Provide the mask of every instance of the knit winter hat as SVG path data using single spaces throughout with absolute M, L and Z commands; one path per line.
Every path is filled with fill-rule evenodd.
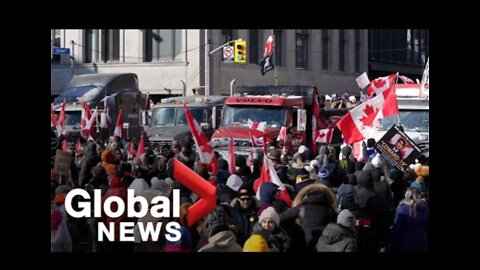
M 243 182 L 241 178 L 237 175 L 236 174 L 231 174 L 227 180 L 226 185 L 232 189 L 232 190 L 237 191 L 238 191 L 241 186 L 242 186 Z
M 355 217 L 352 213 L 352 212 L 347 209 L 343 209 L 339 214 L 337 218 L 337 223 L 341 225 L 349 228 L 353 230 L 354 229 L 356 225 L 356 221 L 357 221 Z
M 279 216 L 273 207 L 268 207 L 262 211 L 260 216 L 259 218 L 259 222 L 261 225 L 262 220 L 267 218 L 272 220 L 275 222 L 276 226 L 279 226 L 280 222 Z
M 305 151 L 309 151 L 309 150 L 305 145 L 301 145 L 298 150 L 298 153 L 304 153 Z
M 341 152 L 344 158 L 348 159 L 350 157 L 352 150 L 350 146 L 346 146 L 342 148 Z
M 268 252 L 268 245 L 266 241 L 261 235 L 257 234 L 252 234 L 247 240 L 244 245 L 243 250 L 245 252 Z

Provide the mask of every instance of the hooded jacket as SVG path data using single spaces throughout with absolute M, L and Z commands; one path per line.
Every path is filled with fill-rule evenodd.
M 321 236 L 318 241 L 316 247 L 318 252 L 355 252 L 357 249 L 356 239 L 353 231 L 350 229 L 336 223 L 329 223 L 324 229 Z

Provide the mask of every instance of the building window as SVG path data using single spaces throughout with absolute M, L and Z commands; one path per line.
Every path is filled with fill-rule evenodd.
M 258 35 L 259 35 L 258 30 L 249 30 L 249 37 L 247 57 L 249 59 L 249 63 L 256 64 L 258 64 L 258 59 L 259 49 L 258 51 L 259 46 L 259 42 Z
M 157 62 L 162 61 L 169 62 L 179 59 L 179 55 L 181 54 L 182 42 L 182 30 L 178 30 L 150 29 L 144 29 L 144 62 Z
M 91 63 L 99 61 L 99 52 L 100 54 L 99 46 L 100 42 L 99 35 L 99 30 L 97 29 L 87 29 L 86 31 L 85 29 L 84 56 L 84 62 L 87 63 Z
M 120 37 L 119 30 L 117 29 L 102 29 L 101 32 L 101 57 L 102 61 L 106 62 L 113 61 L 118 61 L 120 58 Z
M 299 68 L 308 68 L 308 41 L 309 37 L 308 30 L 296 30 L 296 67 Z
M 274 30 L 274 42 L 275 48 L 274 55 L 275 53 L 274 60 L 274 65 L 279 66 L 283 66 L 282 52 L 283 46 L 282 47 L 283 35 L 283 31 L 281 30 Z
M 358 73 L 360 72 L 360 50 L 361 46 L 360 35 L 360 31 L 361 30 L 357 29 L 355 31 L 355 72 Z
M 340 29 L 339 32 L 339 71 L 345 71 L 345 54 L 346 44 L 345 31 L 344 29 Z
M 61 47 L 61 30 L 57 29 L 52 29 L 51 32 L 51 36 L 52 50 L 53 48 L 54 47 Z M 60 64 L 61 59 L 61 55 L 53 54 L 52 55 L 51 63 L 56 64 Z
M 328 59 L 329 53 L 329 35 L 328 30 L 322 30 L 322 69 L 324 70 L 328 70 L 329 66 L 328 63 L 329 63 Z

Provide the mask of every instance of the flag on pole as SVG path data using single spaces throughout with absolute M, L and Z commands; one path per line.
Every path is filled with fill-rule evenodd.
M 277 139 L 277 141 L 283 140 L 285 145 L 287 138 L 287 128 L 286 126 L 282 126 L 278 136 Z
M 360 104 L 351 110 L 337 123 L 337 127 L 342 131 L 345 142 L 349 144 L 369 138 L 373 135 L 372 132 L 379 124 L 379 119 L 398 114 L 398 106 L 394 87 L 388 88 L 388 90 L 365 102 Z
M 422 78 L 420 90 L 420 97 L 423 96 L 428 96 L 429 94 L 429 59 L 428 57 L 427 61 Z
M 396 78 L 397 74 L 393 74 L 388 76 L 382 77 L 380 77 L 372 81 L 371 82 L 368 88 L 368 92 L 369 96 L 372 96 L 375 92 L 377 96 L 378 95 L 393 86 Z
M 113 135 L 121 138 L 125 138 L 125 132 L 123 128 L 123 122 L 122 111 L 121 109 L 118 113 L 116 125 Z
M 56 122 L 57 126 L 58 137 L 59 136 L 63 133 L 64 126 L 64 123 L 66 119 L 65 108 L 65 100 L 61 105 L 61 109 L 58 117 Z
M 142 133 L 138 147 L 138 149 L 136 153 L 136 156 L 139 157 L 143 154 L 145 153 L 144 136 Z
M 206 136 L 202 130 L 201 127 L 193 116 L 193 115 L 184 103 L 184 108 L 187 121 L 188 125 L 193 137 L 200 160 L 202 163 L 206 164 L 208 169 L 213 172 L 213 174 L 217 175 L 219 171 L 218 166 L 217 159 L 209 142 Z
M 260 189 L 261 185 L 267 182 L 271 182 L 278 186 L 279 186 L 280 191 L 278 195 L 279 199 L 284 201 L 290 208 L 292 204 L 292 201 L 285 186 L 281 181 L 278 176 L 271 160 L 267 156 L 265 151 L 264 154 L 261 174 L 259 178 L 256 179 L 254 183 L 253 188 L 256 193 L 256 197 L 259 198 Z
M 274 69 L 273 57 L 273 53 L 275 49 L 274 38 L 273 31 L 268 37 L 265 43 L 265 48 L 263 56 L 263 60 L 260 63 L 262 76 L 264 76 L 266 72 L 270 71 L 270 70 Z
M 330 144 L 331 142 L 333 132 L 334 128 L 325 128 L 327 129 L 323 129 L 317 130 L 315 139 L 314 141 L 319 143 Z
M 228 158 L 229 168 L 229 172 L 232 174 L 236 173 L 235 172 L 235 165 L 236 167 L 235 160 L 235 156 L 234 141 L 233 137 L 230 137 L 229 146 Z
M 414 83 L 416 82 L 411 79 L 403 75 L 400 75 L 398 76 L 400 80 L 401 80 L 406 84 L 416 84 Z
M 53 104 L 51 104 L 51 127 L 52 127 L 56 126 L 56 122 L 57 123 L 53 107 Z

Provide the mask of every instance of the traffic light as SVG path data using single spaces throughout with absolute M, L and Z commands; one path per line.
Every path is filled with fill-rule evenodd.
M 235 48 L 234 55 L 234 62 L 237 63 L 246 63 L 246 41 L 235 41 L 234 50 Z

